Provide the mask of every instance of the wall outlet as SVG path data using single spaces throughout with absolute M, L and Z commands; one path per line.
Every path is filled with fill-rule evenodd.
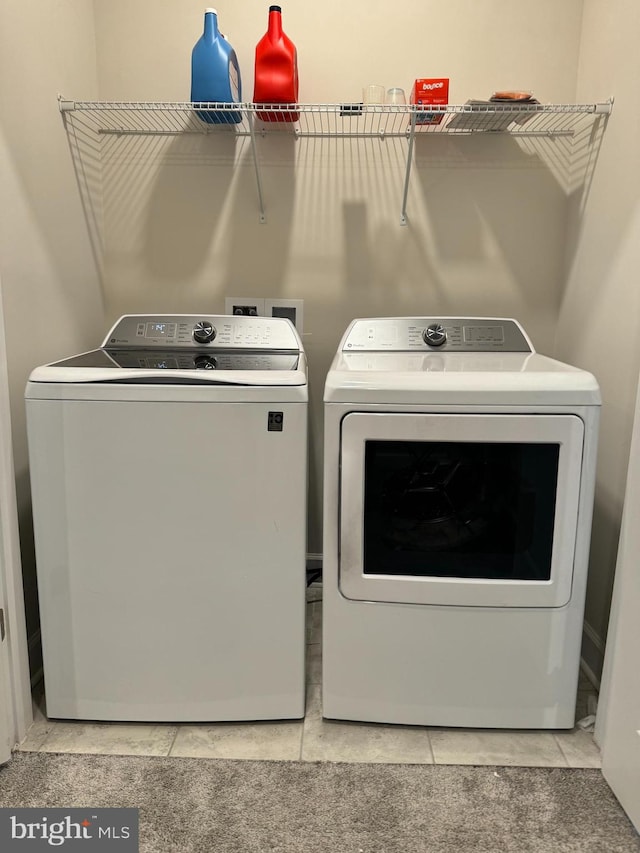
M 241 296 L 237 297 L 225 297 L 225 314 L 251 316 L 265 316 L 265 300 L 261 298 L 246 296 Z
M 303 299 L 273 298 L 262 298 L 243 296 L 233 296 L 225 298 L 225 314 L 246 316 L 281 317 L 291 320 L 301 336 L 303 331 Z
M 301 336 L 303 332 L 303 299 L 273 298 L 265 298 L 264 303 L 264 312 L 265 316 L 282 317 L 289 319 L 294 325 Z

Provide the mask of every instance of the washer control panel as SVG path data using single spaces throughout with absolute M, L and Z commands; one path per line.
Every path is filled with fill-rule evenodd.
M 162 348 L 164 352 L 183 349 L 235 349 L 300 351 L 300 341 L 292 324 L 283 318 L 219 315 L 212 316 L 200 315 L 126 315 L 119 319 L 107 336 L 101 347 L 108 349 Z
M 516 320 L 500 318 L 375 318 L 354 320 L 346 333 L 341 346 L 343 351 L 412 351 L 487 352 L 534 352 L 534 348 L 520 324 Z

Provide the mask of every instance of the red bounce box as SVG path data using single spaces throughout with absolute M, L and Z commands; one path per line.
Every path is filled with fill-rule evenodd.
M 449 78 L 419 78 L 414 81 L 410 99 L 410 103 L 426 108 L 429 105 L 443 106 L 448 104 L 449 82 Z M 433 113 L 425 112 L 424 116 L 418 114 L 416 117 L 416 124 L 438 124 L 443 120 L 443 113 Z

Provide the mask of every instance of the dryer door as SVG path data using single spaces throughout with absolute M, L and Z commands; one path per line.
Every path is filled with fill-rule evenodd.
M 518 415 L 351 413 L 344 417 L 341 427 L 340 540 L 340 589 L 346 598 L 369 601 L 488 607 L 562 607 L 571 596 L 582 464 L 584 424 L 576 415 Z

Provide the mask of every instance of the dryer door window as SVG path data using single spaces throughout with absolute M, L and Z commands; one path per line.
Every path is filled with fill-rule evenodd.
M 550 581 L 557 478 L 560 444 L 456 442 L 367 441 L 365 445 L 364 544 L 363 572 L 367 575 L 392 575 Z
M 570 598 L 577 519 L 584 424 L 577 416 L 511 415 L 455 415 L 355 413 L 346 416 L 342 424 L 340 566 L 341 589 L 347 597 L 366 600 L 483 606 L 563 606 Z

